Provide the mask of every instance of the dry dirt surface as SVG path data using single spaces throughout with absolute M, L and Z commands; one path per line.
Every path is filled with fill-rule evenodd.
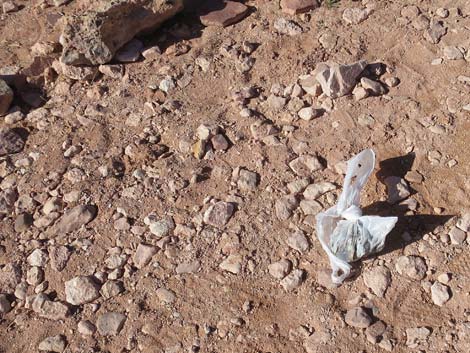
M 253 0 L 238 4 L 223 4 L 215 9 L 188 0 L 185 9 L 154 32 L 137 37 L 128 51 L 99 67 L 74 67 L 61 64 L 59 39 L 64 17 L 93 8 L 93 1 L 3 1 L 0 19 L 0 77 L 13 89 L 14 99 L 0 91 L 1 102 L 9 109 L 0 119 L 0 352 L 308 352 L 470 352 L 470 178 L 470 2 L 466 0 L 356 1 L 280 1 Z M 368 147 L 376 152 L 377 165 L 362 194 L 361 205 L 367 214 L 400 217 L 381 252 L 355 263 L 353 275 L 338 287 L 331 282 L 329 261 L 316 236 L 315 215 L 337 203 L 344 177 L 344 162 Z M 311 10 L 296 15 L 291 8 L 311 3 Z

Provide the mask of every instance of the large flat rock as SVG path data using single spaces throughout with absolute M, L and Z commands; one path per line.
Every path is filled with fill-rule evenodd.
M 164 22 L 183 9 L 183 0 L 117 0 L 113 1 L 99 0 L 94 2 L 93 7 L 81 13 L 68 16 L 65 20 L 65 24 L 60 39 L 63 49 L 61 61 L 68 65 L 96 65 L 108 63 L 115 55 L 116 51 L 138 34 L 152 32 Z

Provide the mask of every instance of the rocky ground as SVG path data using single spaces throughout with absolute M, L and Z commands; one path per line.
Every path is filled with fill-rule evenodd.
M 147 22 L 169 19 L 153 33 L 138 34 L 145 26 L 120 17 L 123 9 L 92 23 L 96 27 L 117 16 L 107 27 L 107 39 L 98 38 L 81 15 L 96 5 L 94 1 L 14 1 L 2 1 L 0 50 L 0 352 L 385 352 L 468 352 L 470 348 L 469 172 L 470 110 L 470 3 L 465 0 L 362 1 L 264 0 L 208 5 L 189 1 L 181 13 L 180 1 L 158 2 L 158 17 L 144 17 Z M 364 213 L 400 217 L 382 252 L 354 264 L 354 275 L 338 287 L 331 282 L 329 262 L 316 236 L 315 215 L 336 203 L 344 179 L 345 161 L 367 147 L 375 151 L 378 164 L 361 197 Z

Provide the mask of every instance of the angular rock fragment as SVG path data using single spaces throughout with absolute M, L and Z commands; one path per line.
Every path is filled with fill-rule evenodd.
M 439 306 L 441 306 L 445 304 L 450 298 L 450 292 L 449 287 L 441 283 L 436 281 L 431 287 L 431 296 L 433 303 Z
M 283 288 L 287 291 L 292 291 L 299 287 L 303 282 L 305 278 L 305 271 L 300 269 L 297 269 L 293 271 L 283 279 L 280 283 Z
M 138 245 L 136 252 L 134 256 L 134 263 L 136 267 L 140 269 L 144 267 L 150 262 L 152 257 L 157 253 L 157 249 L 155 246 L 144 244 L 143 243 Z
M 223 228 L 228 222 L 232 216 L 235 210 L 234 204 L 226 202 L 220 201 L 212 205 L 208 208 L 204 214 L 204 222 L 215 227 L 219 228 Z
M 54 336 L 48 337 L 39 343 L 38 349 L 41 351 L 44 351 L 61 353 L 64 351 L 67 344 L 67 342 L 64 336 L 62 335 L 56 335 L 58 336 Z
M 274 21 L 274 27 L 279 33 L 284 34 L 291 36 L 295 36 L 300 34 L 304 31 L 300 25 L 293 21 L 284 19 L 285 18 L 280 18 Z
M 108 312 L 98 317 L 96 324 L 97 329 L 100 334 L 104 336 L 113 336 L 119 334 L 123 327 L 126 319 L 126 316 L 120 313 L 114 312 Z
M 61 61 L 68 65 L 97 65 L 109 62 L 115 56 L 116 51 L 138 34 L 151 32 L 167 20 L 183 9 L 183 0 L 168 1 L 164 0 L 119 0 L 113 1 L 97 0 L 90 9 L 80 14 L 70 15 L 66 18 L 64 27 L 59 41 L 63 47 Z
M 323 91 L 328 97 L 337 98 L 351 93 L 361 74 L 367 65 L 365 59 L 352 64 L 346 65 L 341 65 L 334 63 L 322 63 L 317 69 L 316 77 L 321 86 Z
M 381 298 L 383 297 L 385 293 L 391 282 L 391 275 L 390 270 L 383 266 L 377 266 L 365 272 L 363 276 L 365 285 L 370 288 L 374 294 Z
M 0 129 L 0 157 L 6 155 L 17 153 L 22 151 L 24 147 L 25 143 L 22 137 L 16 132 L 12 129 Z
M 324 168 L 318 157 L 309 155 L 302 155 L 297 158 L 289 162 L 289 166 L 293 172 L 300 176 L 305 177 L 309 177 L 313 172 L 324 169 Z
M 54 226 L 56 234 L 60 233 L 64 234 L 72 232 L 76 230 L 85 225 L 94 219 L 97 213 L 97 207 L 93 205 L 79 205 L 67 211 L 59 220 Z
M 200 19 L 203 25 L 208 26 L 220 26 L 225 27 L 236 23 L 243 19 L 247 15 L 249 10 L 247 6 L 239 2 L 231 1 L 224 1 L 220 4 L 220 8 L 215 9 L 201 16 Z
M 71 304 L 76 305 L 80 305 L 85 304 L 91 302 L 99 297 L 99 285 L 94 281 L 92 277 L 88 276 L 79 276 L 65 282 L 65 289 L 66 301 Z
M 297 208 L 298 204 L 298 201 L 295 195 L 288 195 L 283 197 L 276 201 L 275 206 L 275 211 L 276 215 L 279 220 L 284 221 L 291 217 L 293 211 Z
M 320 182 L 318 183 L 312 184 L 307 187 L 304 192 L 303 195 L 307 200 L 314 200 L 326 193 L 327 193 L 336 189 L 336 187 L 333 183 L 327 182 Z
M 344 10 L 342 17 L 344 21 L 348 24 L 356 25 L 362 22 L 368 18 L 369 14 L 369 13 L 368 9 L 352 8 L 348 8 Z
M 290 15 L 294 15 L 306 12 L 314 9 L 320 6 L 318 0 L 281 0 L 280 3 L 281 8 L 283 12 L 288 14 Z

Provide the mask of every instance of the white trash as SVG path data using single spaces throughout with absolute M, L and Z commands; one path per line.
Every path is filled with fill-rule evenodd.
M 317 236 L 330 261 L 332 272 L 331 278 L 334 283 L 340 284 L 350 275 L 351 267 L 349 263 L 360 259 L 365 256 L 381 251 L 384 246 L 386 236 L 395 227 L 398 217 L 363 216 L 360 207 L 360 192 L 374 169 L 375 163 L 375 153 L 370 149 L 366 149 L 348 161 L 343 190 L 336 205 L 321 213 L 316 216 L 317 226 Z

